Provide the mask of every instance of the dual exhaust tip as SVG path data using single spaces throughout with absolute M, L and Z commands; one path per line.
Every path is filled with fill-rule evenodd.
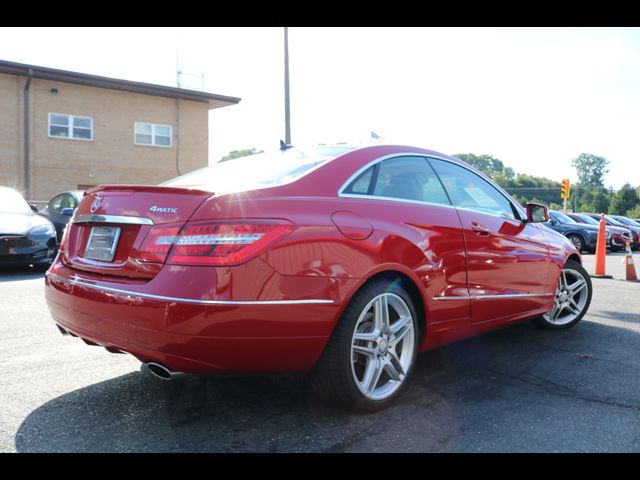
M 185 373 L 174 371 L 162 364 L 155 362 L 143 363 L 152 375 L 163 380 L 167 381 L 186 375 Z M 56 323 L 56 328 L 64 335 L 78 336 Z M 113 353 L 125 353 L 114 347 L 110 347 L 104 346 L 107 350 Z M 85 339 L 81 337 L 84 342 L 90 345 L 98 345 L 98 344 Z
M 154 362 L 148 362 L 144 364 L 152 375 L 163 380 L 167 381 L 186 375 L 183 373 L 174 371 L 167 367 L 161 364 Z

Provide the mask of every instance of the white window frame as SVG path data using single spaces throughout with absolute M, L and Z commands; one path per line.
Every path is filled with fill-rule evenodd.
M 149 147 L 172 148 L 173 144 L 173 129 L 171 125 L 157 124 L 146 122 L 134 122 L 134 144 L 137 145 Z M 136 135 L 137 125 L 146 125 L 151 126 L 151 144 L 137 142 Z M 162 145 L 156 143 L 156 127 L 164 127 L 169 129 L 169 145 Z
M 48 138 L 57 139 L 71 140 L 88 141 L 93 141 L 94 135 L 94 126 L 93 117 L 88 116 L 84 115 L 75 115 L 64 113 L 49 112 L 48 117 Z M 55 115 L 68 117 L 69 121 L 67 128 L 68 128 L 68 136 L 51 135 L 52 117 Z M 83 119 L 88 119 L 90 123 L 90 127 L 88 129 L 90 134 L 90 138 L 78 138 L 73 136 L 74 123 L 76 118 Z M 86 127 L 75 127 L 82 129 L 87 129 Z

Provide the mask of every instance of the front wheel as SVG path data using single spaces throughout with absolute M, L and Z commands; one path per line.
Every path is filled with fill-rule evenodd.
M 550 329 L 563 329 L 570 328 L 581 320 L 586 313 L 590 304 L 592 296 L 592 285 L 589 274 L 586 271 L 578 262 L 572 260 L 568 260 L 560 274 L 558 281 L 552 310 L 548 313 L 532 320 L 540 327 Z
M 576 249 L 580 252 L 583 252 L 585 247 L 584 248 L 585 243 L 581 236 L 576 234 L 571 234 L 567 235 L 567 237 L 572 243 Z
M 416 312 L 409 294 L 398 283 L 379 280 L 367 285 L 355 295 L 345 310 L 314 372 L 313 387 L 318 394 L 327 400 L 352 410 L 371 412 L 384 408 L 392 402 L 404 385 L 412 369 L 417 353 L 419 332 Z

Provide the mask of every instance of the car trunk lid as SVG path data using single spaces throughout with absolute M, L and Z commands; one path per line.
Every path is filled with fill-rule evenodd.
M 103 185 L 87 191 L 68 227 L 61 252 L 63 262 L 73 268 L 99 274 L 135 278 L 153 278 L 161 268 L 164 262 L 140 261 L 139 250 L 145 238 L 155 225 L 174 225 L 179 229 L 206 199 L 212 196 L 213 192 L 200 189 L 143 185 Z

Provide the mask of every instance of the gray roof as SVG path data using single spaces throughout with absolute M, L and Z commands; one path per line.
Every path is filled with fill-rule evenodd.
M 70 71 L 0 60 L 0 73 L 28 76 L 31 69 L 33 78 L 43 79 L 116 90 L 120 90 L 143 94 L 196 101 L 208 103 L 210 109 L 220 108 L 229 105 L 237 104 L 241 99 L 237 97 L 227 96 L 205 92 L 172 87 L 100 76 Z

